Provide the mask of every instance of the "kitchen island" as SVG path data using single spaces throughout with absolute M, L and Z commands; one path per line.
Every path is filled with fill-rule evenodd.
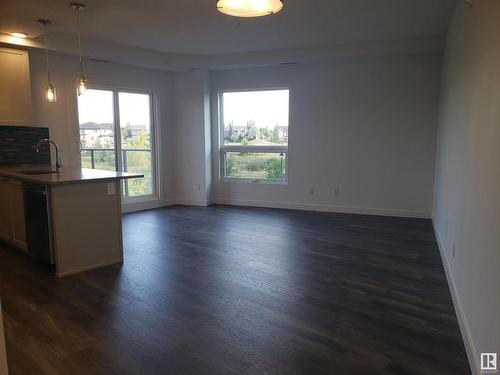
M 141 174 L 77 168 L 65 168 L 61 173 L 57 173 L 48 166 L 18 166 L 0 167 L 0 236 L 3 240 L 11 243 L 32 257 L 55 266 L 56 275 L 60 277 L 99 267 L 122 262 L 123 257 L 121 210 L 121 180 L 129 178 L 141 178 Z

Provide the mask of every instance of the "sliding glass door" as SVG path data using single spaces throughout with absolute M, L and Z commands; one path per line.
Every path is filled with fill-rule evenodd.
M 127 92 L 118 92 L 118 100 L 121 142 L 120 141 L 122 170 L 126 172 L 132 172 L 144 174 L 144 178 L 140 179 L 124 180 L 124 196 L 140 196 L 153 194 L 153 168 L 151 126 L 151 96 L 146 94 Z
M 114 95 L 112 91 L 102 90 L 89 90 L 88 94 L 83 96 L 78 96 L 78 109 L 80 134 L 81 163 L 83 168 L 88 168 L 110 170 L 118 170 L 116 154 L 116 138 L 114 114 Z
M 123 182 L 122 192 L 125 199 L 138 200 L 156 195 L 156 186 L 154 146 L 154 132 L 152 114 L 152 94 L 129 91 L 90 89 L 86 94 L 78 97 L 78 108 L 81 154 L 81 163 L 83 168 L 89 168 L 142 173 L 145 178 L 127 180 Z

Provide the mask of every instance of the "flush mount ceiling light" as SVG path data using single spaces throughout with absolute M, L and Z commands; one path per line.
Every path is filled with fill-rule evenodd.
M 49 66 L 49 58 L 48 45 L 47 26 L 51 25 L 51 21 L 44 19 L 39 19 L 38 22 L 43 26 L 44 32 L 45 54 L 46 59 L 47 79 L 47 85 L 45 89 L 45 96 L 46 100 L 50 103 L 56 102 L 56 91 L 54 87 L 51 82 L 51 74 Z
M 23 33 L 15 32 L 14 33 L 10 33 L 10 35 L 14 37 L 23 39 L 27 38 L 27 35 Z
M 217 7 L 218 11 L 231 16 L 240 17 L 255 17 L 271 15 L 280 11 L 283 7 L 283 2 L 280 0 L 217 0 Z
M 80 18 L 80 10 L 84 9 L 86 5 L 79 3 L 70 3 L 70 6 L 74 9 L 76 13 L 76 17 L 78 32 L 78 48 L 80 68 L 80 77 L 78 81 L 77 93 L 80 96 L 85 94 L 87 90 L 87 82 L 84 76 L 83 69 L 83 62 L 81 46 L 81 41 Z

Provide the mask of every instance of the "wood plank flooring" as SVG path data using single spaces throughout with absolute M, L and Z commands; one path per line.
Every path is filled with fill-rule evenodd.
M 430 220 L 218 206 L 202 208 L 177 206 L 124 215 L 125 263 L 57 280 L 48 269 L 4 247 L 0 247 L 0 294 L 3 307 L 10 375 L 24 374 L 437 374 L 470 374 L 468 363 Z

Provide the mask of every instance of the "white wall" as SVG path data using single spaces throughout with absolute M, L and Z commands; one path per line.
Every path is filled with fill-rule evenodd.
M 479 373 L 479 356 L 481 352 L 500 352 L 500 118 L 500 2 L 492 0 L 478 0 L 470 7 L 464 2 L 459 2 L 449 33 L 446 50 L 437 151 L 434 221 L 455 304 L 469 356 L 475 372 Z M 453 258 L 453 244 L 455 244 L 455 255 Z
M 47 103 L 44 98 L 44 91 L 46 84 L 45 55 L 30 50 L 30 63 L 33 111 L 33 125 L 50 127 L 50 136 L 62 147 L 62 161 L 64 166 L 80 166 L 80 156 L 78 152 L 79 129 L 78 131 L 75 82 L 78 77 L 79 67 L 78 60 L 66 57 L 52 56 L 50 61 L 54 84 L 57 90 L 57 103 Z M 173 131 L 174 127 L 172 106 L 173 96 L 173 74 L 147 69 L 130 67 L 108 63 L 90 61 L 85 64 L 86 77 L 90 85 L 105 88 L 137 89 L 153 92 L 156 100 L 156 120 L 158 135 L 160 157 L 162 161 L 160 175 L 162 182 L 161 201 L 172 201 L 175 193 L 173 144 L 174 146 Z
M 361 59 L 327 63 L 305 64 L 267 68 L 215 71 L 211 73 L 213 149 L 218 151 L 217 93 L 221 90 L 233 89 L 290 87 L 289 172 L 289 185 L 255 184 L 220 181 L 218 155 L 214 152 L 213 165 L 214 173 L 214 191 L 213 198 L 214 202 L 250 205 L 423 217 L 430 217 L 432 209 L 435 150 L 441 59 L 440 53 L 399 57 L 386 57 L 378 59 Z M 315 195 L 308 195 L 308 185 L 315 186 Z M 341 191 L 336 198 L 333 193 L 336 187 Z
M 209 81 L 208 70 L 193 70 L 186 72 L 175 74 L 175 137 L 176 141 L 175 156 L 176 170 L 175 174 L 176 188 L 176 202 L 180 204 L 197 205 L 208 205 L 211 186 L 211 153 L 209 93 L 208 89 Z
M 89 82 L 100 86 L 143 89 L 155 92 L 158 102 L 160 157 L 162 161 L 162 203 L 209 204 L 213 198 L 214 202 L 324 210 L 426 217 L 430 215 L 432 203 L 435 118 L 441 58 L 439 54 L 412 54 L 402 57 L 361 58 L 339 62 L 302 64 L 294 66 L 214 71 L 192 70 L 175 74 L 140 68 L 90 61 L 85 65 Z M 266 87 L 287 86 L 291 88 L 291 111 L 289 169 L 289 185 L 255 185 L 236 183 L 219 182 L 218 144 L 214 143 L 218 134 L 216 101 L 212 100 L 220 89 Z M 52 136 L 62 147 L 63 165 L 78 165 L 75 82 L 78 72 L 78 61 L 72 58 L 51 56 L 51 64 L 58 93 L 58 102 L 50 106 L 43 98 L 46 77 L 44 55 L 31 51 L 30 56 L 34 121 L 36 125 L 49 126 Z M 311 196 L 306 192 L 309 185 L 315 186 L 315 194 Z M 336 198 L 331 191 L 340 187 L 340 193 Z

